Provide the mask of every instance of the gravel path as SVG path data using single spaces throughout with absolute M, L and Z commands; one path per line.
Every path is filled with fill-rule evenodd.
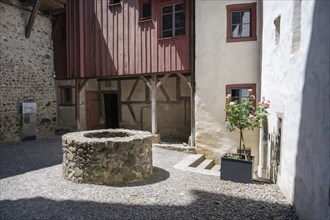
M 225 181 L 221 181 L 218 177 L 182 171 L 172 167 L 189 154 L 157 148 L 153 148 L 154 175 L 145 182 L 118 187 L 70 183 L 61 177 L 61 142 L 59 137 L 45 139 L 17 144 L 0 144 L 0 219 L 104 219 L 297 219 L 293 209 L 279 191 L 277 186 L 272 184 L 242 184 Z

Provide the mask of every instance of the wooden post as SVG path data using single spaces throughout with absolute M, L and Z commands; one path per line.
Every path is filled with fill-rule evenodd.
M 155 75 L 152 76 L 151 90 L 151 94 L 152 110 L 152 115 L 151 119 L 152 123 L 152 133 L 155 134 L 157 133 L 157 102 L 156 91 L 157 85 L 156 87 L 157 80 L 157 76 Z

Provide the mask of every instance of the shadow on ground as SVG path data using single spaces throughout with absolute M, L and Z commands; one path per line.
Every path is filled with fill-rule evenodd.
M 128 183 L 124 186 L 127 187 L 131 187 L 147 185 L 154 184 L 159 182 L 164 181 L 170 177 L 170 173 L 167 171 L 161 168 L 153 166 L 153 172 L 152 176 L 151 176 L 145 180 L 137 182 Z
M 21 174 L 32 171 L 49 167 L 63 163 L 62 162 L 61 137 L 56 137 L 48 139 L 42 139 L 34 141 L 23 142 L 19 143 L 3 144 L 0 145 L 0 179 L 1 179 Z M 170 173 L 162 168 L 157 167 L 153 167 L 153 175 L 144 181 L 132 183 L 128 183 L 124 185 L 130 187 L 146 185 L 157 183 L 165 180 L 170 177 Z
M 28 141 L 19 143 L 1 144 L 0 147 L 0 179 L 9 177 L 44 168 L 56 165 L 61 164 L 62 160 L 61 139 L 60 137 L 53 137 L 55 138 L 41 139 L 33 141 Z
M 297 219 L 291 206 L 287 206 L 269 202 L 257 201 L 220 194 L 211 193 L 203 191 L 193 191 L 189 193 L 195 198 L 194 202 L 184 206 L 156 205 L 135 205 L 115 203 L 101 203 L 90 201 L 75 201 L 71 200 L 57 201 L 45 198 L 39 197 L 29 199 L 9 200 L 0 201 L 0 214 L 1 219 L 90 219 L 216 219 Z

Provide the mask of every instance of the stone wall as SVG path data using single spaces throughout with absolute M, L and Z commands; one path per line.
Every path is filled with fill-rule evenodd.
M 52 26 L 50 18 L 37 14 L 34 26 L 32 30 L 30 38 L 25 39 L 25 30 L 30 14 L 30 12 L 8 4 L 0 2 L 0 97 L 0 142 L 21 140 L 22 131 L 22 120 L 21 105 L 22 101 L 33 100 L 37 102 L 37 137 L 45 136 L 53 133 L 55 129 L 57 119 L 56 114 L 56 102 L 55 87 L 53 77 L 54 66 L 53 59 L 53 49 L 51 37 Z M 20 1 L 10 1 L 15 4 L 20 5 Z
M 106 130 L 100 130 L 68 133 L 62 137 L 63 161 L 62 165 L 63 171 L 63 176 L 68 180 L 79 183 L 90 183 L 106 185 L 115 185 L 138 181 L 148 178 L 153 173 L 152 158 L 152 136 L 150 132 L 137 131 L 121 129 L 108 129 Z
M 277 161 L 279 161 L 277 183 L 283 193 L 294 205 L 298 216 L 302 219 L 330 219 L 330 197 L 329 193 L 330 175 L 330 106 L 329 102 L 330 92 L 329 87 L 330 81 L 330 38 L 329 17 L 330 5 L 329 1 L 316 1 L 264 1 L 263 12 L 262 81 L 261 93 L 272 101 L 268 122 L 269 144 L 267 152 L 273 152 L 274 146 L 279 148 Z M 264 158 L 268 164 L 268 169 L 274 167 L 269 153 L 268 158 Z M 273 22 L 279 17 L 281 17 L 278 32 Z M 280 117 L 282 121 L 281 125 L 277 122 Z M 277 133 L 281 126 L 281 136 Z M 276 140 L 276 136 L 281 138 Z

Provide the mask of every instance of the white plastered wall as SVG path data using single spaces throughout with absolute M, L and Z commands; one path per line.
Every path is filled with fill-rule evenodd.
M 239 145 L 239 133 L 235 132 L 231 133 L 226 131 L 224 107 L 225 108 L 226 85 L 231 84 L 237 84 L 256 83 L 257 89 L 257 97 L 260 97 L 259 89 L 260 85 L 259 35 L 260 31 L 259 12 L 259 1 L 257 5 L 257 41 L 250 41 L 230 43 L 226 43 L 227 16 L 226 5 L 246 3 L 252 3 L 257 1 L 196 1 L 196 94 L 195 99 L 196 103 L 195 107 L 196 121 L 196 146 L 197 152 L 206 154 L 206 157 L 213 159 L 218 163 L 222 155 L 229 152 L 236 152 Z M 253 132 L 249 131 L 244 132 L 247 147 L 251 149 L 251 152 L 256 158 L 254 165 L 254 171 L 258 164 L 258 129 Z
M 270 115 L 268 119 L 268 131 L 271 136 L 276 134 L 277 116 L 281 114 L 283 118 L 280 157 L 280 168 L 277 183 L 284 194 L 295 206 L 298 216 L 302 219 L 329 219 L 329 150 L 329 135 L 330 131 L 329 106 L 329 29 L 329 1 L 302 1 L 297 11 L 297 1 L 264 1 L 263 6 L 262 86 L 261 87 L 262 95 L 271 100 Z M 298 18 L 300 25 L 300 42 L 294 42 L 298 47 L 292 53 L 292 39 L 296 28 L 293 24 L 299 13 L 301 9 L 301 19 Z M 275 41 L 275 29 L 274 20 L 281 15 L 280 38 L 278 45 Z

